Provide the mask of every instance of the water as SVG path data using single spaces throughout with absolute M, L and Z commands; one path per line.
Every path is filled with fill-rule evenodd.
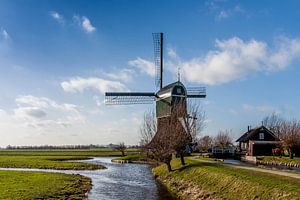
M 224 159 L 224 162 L 222 163 L 226 164 L 241 165 L 245 165 L 245 162 L 239 161 L 241 160 L 228 159 Z
M 131 200 L 172 200 L 176 199 L 170 195 L 166 189 L 156 182 L 152 175 L 150 167 L 148 165 L 140 164 L 120 164 L 112 163 L 111 160 L 113 158 L 104 158 L 99 157 L 84 161 L 79 162 L 86 162 L 90 163 L 103 165 L 107 167 L 107 169 L 101 170 L 82 170 L 78 171 L 68 170 L 57 170 L 35 169 L 4 169 L 7 170 L 36 171 L 49 172 L 57 172 L 71 174 L 80 174 L 91 178 L 93 186 L 91 191 L 89 192 L 88 197 L 89 200 L 122 200 L 126 199 Z
M 91 171 L 87 172 L 83 171 L 81 174 L 88 177 L 92 178 L 93 188 L 89 194 L 89 199 L 94 199 L 117 200 L 126 199 L 141 200 L 172 199 L 170 196 L 168 197 L 163 194 L 167 192 L 154 180 L 149 166 L 141 164 L 121 164 L 111 163 L 111 158 L 94 158 L 93 160 L 85 161 L 91 163 L 105 165 L 109 169 L 103 170 Z

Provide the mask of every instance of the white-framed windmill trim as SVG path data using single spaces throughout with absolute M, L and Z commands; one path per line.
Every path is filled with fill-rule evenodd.
M 171 97 L 172 93 L 173 92 L 168 92 L 166 93 L 162 93 L 164 94 L 157 95 L 157 100 L 164 99 Z
M 186 122 L 185 124 L 185 121 L 183 117 L 179 117 L 178 119 L 184 129 L 186 133 L 190 133 L 189 132 Z

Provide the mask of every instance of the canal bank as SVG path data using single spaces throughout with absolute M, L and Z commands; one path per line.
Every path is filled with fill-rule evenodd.
M 300 199 L 300 180 L 295 178 L 252 170 L 239 168 L 235 167 L 236 165 L 223 164 L 216 162 L 192 158 L 186 158 L 186 165 L 182 167 L 179 159 L 172 159 L 172 172 L 168 172 L 167 168 L 164 164 L 153 169 L 153 173 L 167 186 L 169 190 L 173 192 L 181 199 L 201 200 L 202 199 L 230 199 L 234 200 L 239 199 L 260 199 L 264 200 L 275 199 Z

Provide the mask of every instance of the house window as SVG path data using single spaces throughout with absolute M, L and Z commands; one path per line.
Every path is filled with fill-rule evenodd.
M 259 138 L 260 140 L 264 140 L 264 133 L 259 133 Z

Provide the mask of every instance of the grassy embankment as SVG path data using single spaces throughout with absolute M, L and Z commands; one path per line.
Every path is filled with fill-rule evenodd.
M 112 162 L 123 163 L 129 163 L 144 164 L 148 164 L 154 167 L 154 166 L 158 166 L 159 164 L 160 163 L 155 160 L 149 159 L 145 154 L 141 153 L 134 153 L 136 154 L 131 154 L 121 157 L 119 157 L 112 159 Z
M 130 163 L 133 162 L 143 161 L 146 162 L 147 160 L 147 159 L 146 155 L 145 155 L 141 153 L 142 154 L 131 154 L 121 157 L 114 158 L 112 161 L 125 161 Z
M 91 186 L 91 179 L 78 175 L 71 175 L 56 173 L 29 172 L 13 171 L 0 171 L 0 198 L 4 200 L 7 199 L 21 200 L 44 199 L 84 199 L 86 193 L 90 190 Z
M 299 157 L 295 157 L 292 159 L 291 159 L 288 157 L 282 157 L 266 156 L 258 156 L 257 159 L 257 163 L 260 164 L 275 165 L 279 165 L 293 167 L 300 167 L 300 159 Z
M 251 170 L 239 169 L 228 166 L 221 165 L 217 163 L 210 163 L 199 160 L 192 160 L 186 157 L 187 165 L 181 168 L 179 159 L 174 159 L 172 162 L 173 171 L 168 174 L 166 165 L 162 165 L 152 170 L 157 177 L 173 192 L 182 199 L 264 199 L 268 200 L 273 199 L 300 199 L 300 180 L 283 176 L 276 175 L 253 171 Z

